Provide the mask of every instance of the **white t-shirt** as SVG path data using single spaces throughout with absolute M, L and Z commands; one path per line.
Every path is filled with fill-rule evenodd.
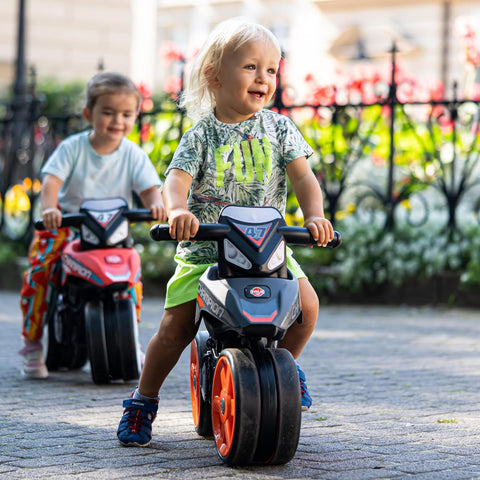
M 161 181 L 150 159 L 140 147 L 126 138 L 122 140 L 117 150 L 107 155 L 98 155 L 91 146 L 88 138 L 90 130 L 69 136 L 58 145 L 41 170 L 42 175 L 51 174 L 61 179 L 63 183 L 58 196 L 59 205 L 66 212 L 77 213 L 81 204 L 85 199 L 91 198 L 123 197 L 132 207 L 132 190 L 138 194 L 153 186 L 161 187 Z

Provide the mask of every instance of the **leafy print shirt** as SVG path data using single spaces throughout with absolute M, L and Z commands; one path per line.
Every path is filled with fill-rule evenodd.
M 243 206 L 273 206 L 285 215 L 287 187 L 286 164 L 302 156 L 308 157 L 314 152 L 289 118 L 266 109 L 264 109 L 245 121 L 235 124 L 220 123 L 212 113 L 198 122 L 184 134 L 167 170 L 166 175 L 173 169 L 180 169 L 192 176 L 193 180 L 188 201 L 188 209 L 203 223 L 217 223 L 220 211 L 224 206 L 233 204 Z M 188 241 L 179 243 L 177 251 L 178 258 L 188 263 L 201 264 L 216 262 L 216 246 L 211 242 L 198 241 L 193 243 Z

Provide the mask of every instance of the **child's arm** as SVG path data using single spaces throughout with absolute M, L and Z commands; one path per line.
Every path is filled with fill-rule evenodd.
M 308 228 L 318 246 L 324 246 L 333 239 L 334 235 L 333 228 L 329 220 L 324 218 L 323 199 L 321 188 L 305 157 L 300 157 L 286 165 L 286 170 L 304 217 L 304 226 Z
M 157 186 L 154 186 L 142 191 L 139 195 L 143 205 L 145 208 L 151 210 L 152 216 L 157 220 L 161 222 L 166 222 L 167 216 L 161 192 Z
M 42 220 L 46 230 L 52 231 L 60 227 L 62 219 L 62 213 L 60 209 L 58 209 L 58 194 L 63 183 L 61 179 L 51 174 L 47 174 L 43 179 L 40 196 L 42 212 Z
M 169 230 L 171 237 L 179 241 L 185 241 L 196 235 L 199 227 L 199 222 L 196 216 L 189 211 L 187 205 L 188 194 L 193 180 L 190 174 L 180 169 L 173 168 L 169 173 L 164 184 L 164 191 L 163 193 L 170 227 Z

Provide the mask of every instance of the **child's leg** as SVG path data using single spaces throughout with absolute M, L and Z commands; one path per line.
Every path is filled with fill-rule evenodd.
M 196 300 L 192 300 L 185 303 L 166 309 L 157 332 L 149 342 L 139 383 L 138 390 L 134 392 L 133 396 L 123 402 L 124 411 L 117 430 L 117 436 L 121 444 L 125 446 L 134 446 L 145 447 L 150 444 L 152 437 L 152 423 L 156 417 L 158 406 L 158 396 L 160 388 L 168 374 L 175 365 L 183 351 L 193 339 L 198 328 L 194 322 L 195 306 Z
M 294 358 L 298 358 L 307 342 L 312 334 L 315 327 L 319 311 L 319 301 L 315 291 L 307 278 L 299 278 L 299 289 L 303 320 L 302 324 L 295 322 L 288 330 L 285 336 L 277 345 L 281 348 L 285 348 L 290 351 Z
M 129 298 L 133 301 L 135 308 L 137 320 L 138 324 L 140 322 L 141 310 L 142 306 L 143 294 L 143 283 L 139 280 L 127 290 L 127 298 Z
M 141 375 L 138 388 L 139 393 L 147 397 L 156 397 L 165 379 L 177 362 L 184 350 L 194 338 L 199 326 L 194 324 L 196 300 L 193 300 L 188 302 L 165 310 L 163 317 L 158 330 L 151 339 L 147 347 L 144 366 Z
M 20 294 L 20 306 L 23 316 L 22 336 L 34 341 L 39 341 L 42 336 L 43 322 L 48 309 L 48 305 L 47 298 L 49 283 L 56 284 L 58 275 L 54 275 L 56 266 L 58 265 L 61 253 L 68 239 L 68 233 L 67 229 L 60 229 L 58 236 L 49 232 L 36 232 L 29 253 L 29 268 L 24 274 L 22 288 Z

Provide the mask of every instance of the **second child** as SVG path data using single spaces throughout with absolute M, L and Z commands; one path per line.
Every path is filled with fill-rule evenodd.
M 60 281 L 59 262 L 62 251 L 66 245 L 78 235 L 78 230 L 68 227 L 60 228 L 63 213 L 76 213 L 86 198 L 124 197 L 132 208 L 132 190 L 138 194 L 144 207 L 150 210 L 153 217 L 161 222 L 167 219 L 160 189 L 161 181 L 151 161 L 142 149 L 125 137 L 131 133 L 137 117 L 140 101 L 140 94 L 130 78 L 115 72 L 102 72 L 93 77 L 88 84 L 86 105 L 83 110 L 84 117 L 93 127 L 87 131 L 72 135 L 61 142 L 42 168 L 43 179 L 40 194 L 44 231 L 36 231 L 28 256 L 29 266 L 24 275 L 20 304 L 23 317 L 22 333 L 23 347 L 19 353 L 23 356 L 22 373 L 26 378 L 48 378 L 48 372 L 43 355 L 42 343 L 43 325 L 48 308 L 48 289 L 58 287 Z M 130 289 L 129 296 L 134 301 L 139 319 L 142 294 L 142 285 L 140 280 Z

